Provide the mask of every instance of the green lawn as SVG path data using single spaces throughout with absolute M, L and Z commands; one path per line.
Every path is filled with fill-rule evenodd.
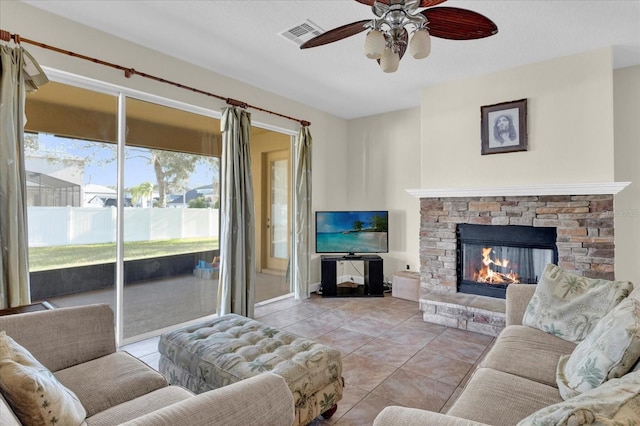
M 49 247 L 35 247 L 29 249 L 29 263 L 31 272 L 37 271 L 115 262 L 116 256 L 116 246 L 114 242 L 110 244 L 73 245 Z M 124 247 L 124 260 L 130 260 L 213 250 L 217 250 L 219 246 L 217 237 L 216 238 L 178 239 L 151 241 L 125 242 Z

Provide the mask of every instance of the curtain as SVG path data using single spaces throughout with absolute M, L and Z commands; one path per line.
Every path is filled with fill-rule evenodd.
M 15 47 L 0 44 L 0 228 L 0 308 L 15 307 L 31 303 L 28 258 L 28 245 L 26 191 L 26 183 L 23 146 L 25 118 L 25 92 L 34 91 L 48 80 L 40 67 L 30 54 L 19 46 Z
M 310 244 L 312 185 L 311 178 L 311 157 L 312 139 L 310 131 L 306 125 L 300 128 L 297 142 L 296 155 L 296 173 L 295 206 L 296 217 L 295 228 L 295 299 L 301 299 L 308 298 L 310 294 L 309 290 L 310 272 L 310 259 L 311 249 Z
M 251 124 L 250 113 L 234 107 L 227 107 L 222 110 L 221 126 L 222 136 L 222 157 L 221 174 L 222 180 L 220 212 L 221 216 L 220 233 L 220 252 L 221 256 L 217 304 L 217 313 L 221 316 L 231 312 L 248 317 L 254 317 L 255 271 L 256 262 L 255 255 L 255 220 L 250 151 L 250 130 Z

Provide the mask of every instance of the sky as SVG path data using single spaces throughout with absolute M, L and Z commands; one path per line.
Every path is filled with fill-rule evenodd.
M 38 140 L 39 146 L 38 154 L 51 153 L 64 153 L 72 158 L 86 159 L 85 163 L 84 184 L 96 184 L 111 187 L 115 187 L 117 179 L 116 161 L 106 162 L 115 156 L 115 150 L 108 148 L 98 148 L 102 145 L 94 144 L 91 148 L 81 147 L 91 143 L 51 135 L 39 134 Z M 125 188 L 133 187 L 148 181 L 156 185 L 156 179 L 153 167 L 146 158 L 133 157 L 125 160 Z M 198 164 L 189 181 L 188 189 L 192 189 L 200 186 L 211 185 L 212 180 L 210 168 L 203 164 Z M 146 149 L 136 148 L 137 151 L 150 152 Z M 105 164 L 100 164 L 101 160 Z
M 363 222 L 365 228 L 371 226 L 371 217 L 377 214 L 379 215 L 386 214 L 386 212 L 376 211 L 345 211 L 323 212 L 316 212 L 316 225 L 318 232 L 324 233 L 339 232 L 349 230 L 353 230 L 353 225 L 356 220 Z

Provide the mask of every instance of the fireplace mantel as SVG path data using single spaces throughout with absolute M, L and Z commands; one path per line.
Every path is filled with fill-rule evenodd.
M 510 186 L 441 188 L 411 189 L 406 190 L 409 194 L 417 198 L 440 198 L 510 196 L 537 196 L 560 195 L 598 195 L 602 194 L 615 195 L 629 185 L 631 182 L 603 182 L 599 183 L 581 183 L 526 185 Z

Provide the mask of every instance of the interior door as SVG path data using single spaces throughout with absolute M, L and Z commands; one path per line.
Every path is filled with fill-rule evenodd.
M 264 171 L 266 175 L 264 181 L 268 183 L 266 193 L 266 209 L 264 217 L 265 223 L 265 237 L 263 241 L 264 267 L 269 271 L 286 271 L 289 258 L 290 212 L 289 204 L 290 196 L 290 171 L 289 150 L 280 150 L 267 153 Z

